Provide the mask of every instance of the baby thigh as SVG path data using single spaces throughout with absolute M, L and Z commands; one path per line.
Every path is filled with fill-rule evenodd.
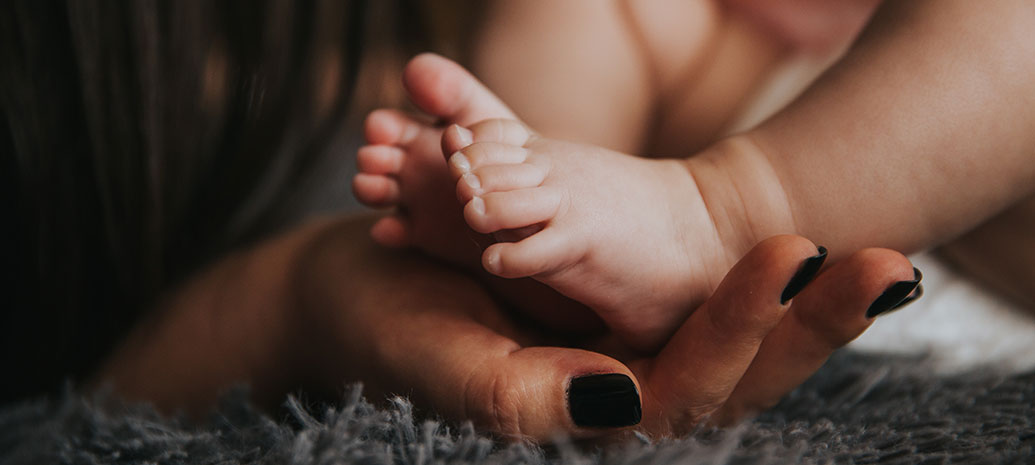
M 642 154 L 649 148 L 658 107 L 668 100 L 667 90 L 673 82 L 686 80 L 708 52 L 721 15 L 715 0 L 673 0 L 602 2 L 595 0 L 529 0 L 518 2 L 493 2 L 486 12 L 479 33 L 475 35 L 472 45 L 472 68 L 523 120 L 546 136 L 606 147 L 620 152 Z

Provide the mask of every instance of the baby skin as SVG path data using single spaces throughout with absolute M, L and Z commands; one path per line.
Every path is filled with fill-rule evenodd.
M 381 244 L 391 246 L 414 245 L 433 255 L 466 266 L 480 266 L 493 275 L 505 278 L 532 278 L 589 307 L 631 348 L 651 351 L 667 340 L 693 307 L 703 301 L 742 254 L 764 237 L 748 237 L 742 232 L 751 230 L 743 207 L 730 207 L 738 199 L 723 199 L 721 211 L 710 208 L 685 160 L 655 160 L 640 158 L 597 147 L 542 138 L 523 124 L 488 90 L 457 64 L 430 54 L 413 59 L 405 71 L 406 87 L 413 101 L 426 112 L 451 124 L 445 131 L 419 123 L 397 112 L 379 111 L 370 115 L 365 129 L 369 143 L 358 152 L 359 173 L 353 183 L 357 198 L 371 206 L 398 206 L 398 212 L 377 222 L 370 234 Z M 781 192 L 768 192 L 762 184 L 755 184 L 751 190 L 765 198 L 780 198 Z M 733 191 L 713 192 L 717 197 Z
M 417 175 L 442 184 L 441 190 L 461 198 L 464 221 L 476 232 L 496 236 L 480 257 L 486 271 L 505 277 L 532 277 L 593 308 L 612 330 L 636 348 L 648 350 L 664 340 L 691 307 L 709 293 L 733 261 L 761 239 L 782 233 L 802 235 L 830 247 L 835 260 L 854 250 L 875 246 L 913 252 L 938 245 L 984 222 L 997 213 L 1035 193 L 1033 114 L 1027 100 L 1035 83 L 1035 54 L 1023 38 L 1035 23 L 1035 14 L 1008 0 L 976 8 L 968 1 L 886 2 L 848 54 L 793 103 L 758 128 L 716 143 L 688 159 L 652 161 L 593 147 L 544 139 L 503 110 L 503 104 L 457 65 L 437 57 L 419 56 L 409 67 L 426 68 L 431 86 L 414 73 L 406 82 L 412 99 L 424 110 L 452 125 L 443 133 L 442 148 L 449 162 L 436 162 L 437 151 L 408 145 L 388 164 L 399 169 L 382 173 L 382 191 L 366 190 L 357 179 L 357 196 L 400 206 L 404 215 L 384 220 L 372 233 L 380 242 L 423 246 L 435 254 L 428 231 L 440 231 L 448 238 L 459 229 L 446 203 L 428 206 L 429 191 L 411 190 L 407 180 Z M 466 122 L 453 114 L 479 114 L 482 122 Z
M 532 277 L 593 309 L 619 337 L 636 349 L 648 350 L 666 340 L 694 306 L 704 300 L 742 253 L 717 227 L 692 175 L 683 161 L 639 158 L 598 147 L 542 138 L 516 120 L 494 119 L 476 124 L 467 129 L 452 125 L 445 133 L 443 147 L 450 155 L 446 163 L 468 226 L 479 233 L 495 235 L 499 241 L 487 247 L 481 255 L 481 264 L 489 273 L 506 278 Z

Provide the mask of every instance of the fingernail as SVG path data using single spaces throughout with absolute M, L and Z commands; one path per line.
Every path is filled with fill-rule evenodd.
M 871 304 L 866 313 L 866 317 L 871 319 L 888 312 L 902 307 L 919 298 L 923 292 L 919 284 L 922 279 L 922 274 L 919 269 L 914 267 L 914 280 L 906 281 L 899 281 L 888 288 Z
M 785 304 L 799 293 L 816 275 L 827 258 L 827 249 L 822 246 L 817 247 L 819 253 L 804 260 L 799 270 L 790 281 L 781 294 L 781 304 Z
M 470 164 L 467 158 L 460 151 L 456 152 L 450 157 L 449 162 L 451 165 L 461 173 L 468 173 L 471 168 Z
M 471 173 L 465 173 L 461 178 L 462 181 L 472 189 L 476 190 L 480 189 L 481 185 L 480 180 L 477 176 Z
M 895 311 L 904 307 L 908 305 L 922 297 L 924 293 L 924 289 L 922 284 L 918 284 L 915 290 L 911 293 L 903 300 L 898 304 L 893 307 L 888 311 Z
M 458 125 L 454 125 L 458 135 L 458 140 L 460 141 L 461 145 L 465 147 L 473 143 L 473 133 L 468 129 Z
M 568 392 L 568 399 L 570 414 L 575 424 L 582 427 L 623 427 L 638 424 L 642 416 L 639 396 L 634 383 L 629 377 L 623 374 L 599 374 L 578 377 L 571 380 Z
M 485 206 L 484 202 L 482 198 L 475 196 L 469 203 L 473 211 L 479 215 L 485 215 Z

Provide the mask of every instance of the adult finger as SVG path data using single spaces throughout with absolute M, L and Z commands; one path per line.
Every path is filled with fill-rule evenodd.
M 761 242 L 733 267 L 707 302 L 692 314 L 655 359 L 631 364 L 643 383 L 644 428 L 654 434 L 680 434 L 708 417 L 724 403 L 748 368 L 763 340 L 783 317 L 789 305 L 784 298 L 786 289 L 797 287 L 803 278 L 799 275 L 803 263 L 818 254 L 817 246 L 800 236 L 778 236 Z
M 321 383 L 333 385 L 349 380 L 363 380 L 372 395 L 396 393 L 409 395 L 417 404 L 450 418 L 473 421 L 479 426 L 508 437 L 545 440 L 560 432 L 580 438 L 608 434 L 638 423 L 641 416 L 639 385 L 629 368 L 611 357 L 580 349 L 549 347 L 527 347 L 518 342 L 533 341 L 535 335 L 523 334 L 480 286 L 468 278 L 428 265 L 419 260 L 381 251 L 367 260 L 363 282 L 340 283 L 329 291 L 336 301 L 315 303 L 318 307 L 330 309 L 316 325 L 324 335 L 307 334 L 309 340 L 331 340 L 331 344 L 322 344 L 318 354 L 341 353 L 338 372 L 325 375 Z M 334 273 L 333 267 L 355 266 L 321 255 L 313 259 L 327 262 L 327 272 Z
M 875 317 L 902 304 L 909 295 L 918 296 L 920 275 L 905 256 L 895 251 L 875 248 L 860 251 L 833 265 L 819 276 L 794 300 L 788 313 L 764 340 L 755 359 L 716 418 L 719 423 L 729 423 L 774 405 L 787 393 L 803 382 L 819 368 L 833 352 L 857 337 L 869 327 Z
M 471 420 L 477 425 L 510 438 L 548 439 L 559 432 L 585 437 L 607 433 L 608 429 L 630 426 L 639 422 L 641 416 L 639 390 L 630 370 L 618 361 L 598 353 L 577 349 L 550 347 L 525 347 L 455 310 L 461 302 L 448 302 L 446 306 L 395 313 L 381 321 L 374 334 L 392 335 L 381 344 L 381 366 L 393 371 L 395 389 L 406 389 L 415 400 L 448 417 Z

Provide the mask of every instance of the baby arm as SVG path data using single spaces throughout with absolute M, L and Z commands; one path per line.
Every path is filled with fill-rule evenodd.
M 877 245 L 909 252 L 929 247 L 961 234 L 1035 190 L 1035 43 L 1029 39 L 1035 24 L 1035 8 L 1023 1 L 970 2 L 954 1 L 887 2 L 849 53 L 791 106 L 757 129 L 727 141 L 687 161 L 706 199 L 738 197 L 743 201 L 732 208 L 721 208 L 718 217 L 741 218 L 730 223 L 743 242 L 778 232 L 794 231 L 841 252 Z

